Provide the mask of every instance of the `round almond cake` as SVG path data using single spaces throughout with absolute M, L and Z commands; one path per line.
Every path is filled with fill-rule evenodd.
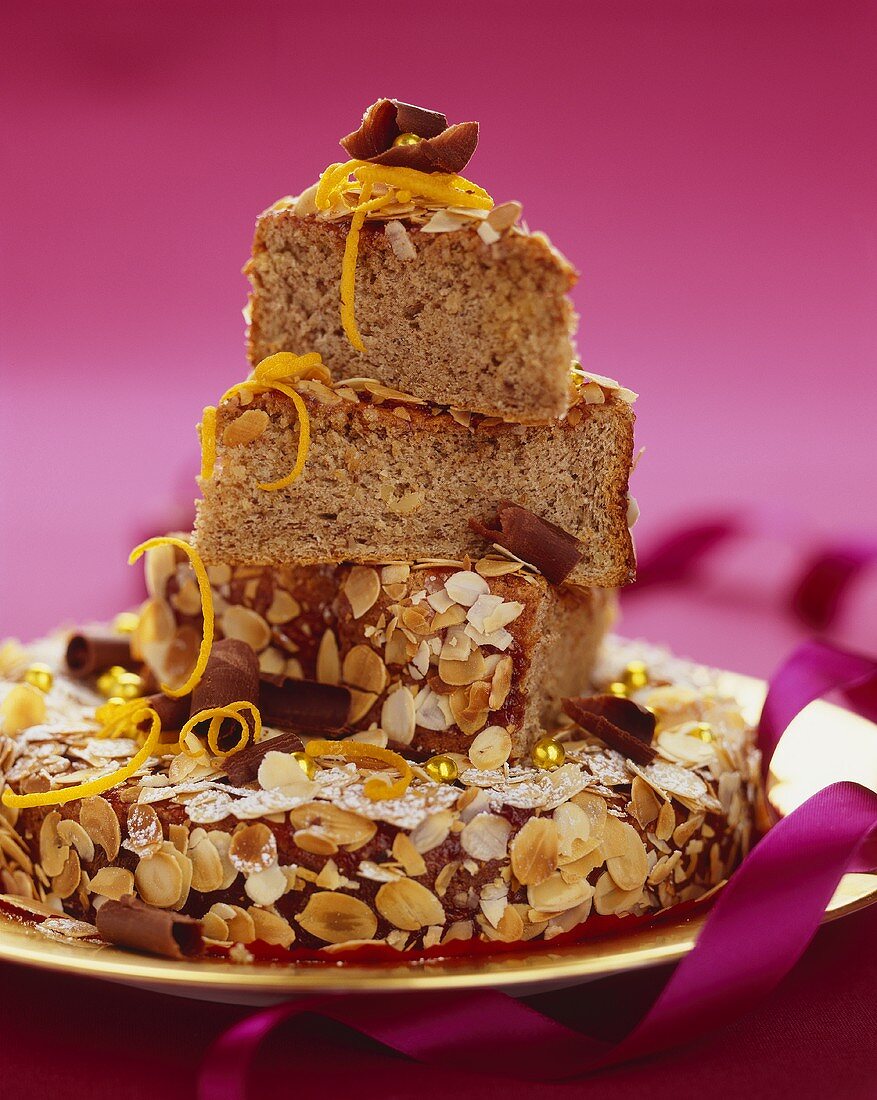
M 243 962 L 253 957 L 247 946 L 256 943 L 335 956 L 352 947 L 376 943 L 402 952 L 438 949 L 454 940 L 510 945 L 585 930 L 592 916 L 646 916 L 705 896 L 723 883 L 751 846 L 759 794 L 759 753 L 737 702 L 718 693 L 715 674 L 652 648 L 609 637 L 592 676 L 594 699 L 615 698 L 654 718 L 650 752 L 639 761 L 602 739 L 565 716 L 536 745 L 530 759 L 491 767 L 456 753 L 424 762 L 402 756 L 410 779 L 399 796 L 374 798 L 374 789 L 398 780 L 398 765 L 365 754 L 388 743 L 379 725 L 329 741 L 300 732 L 300 748 L 291 748 L 289 733 L 266 726 L 258 743 L 234 755 L 156 750 L 128 777 L 103 792 L 45 806 L 0 809 L 0 874 L 5 894 L 101 928 L 101 911 L 161 911 L 168 921 L 194 917 L 207 948 L 224 944 Z M 63 791 L 113 772 L 138 751 L 135 738 L 101 736 L 94 714 L 104 701 L 93 678 L 72 679 L 63 666 L 64 639 L 57 638 L 23 649 L 10 642 L 2 649 L 0 785 L 20 794 Z M 118 941 L 155 950 L 145 937 L 121 933 Z

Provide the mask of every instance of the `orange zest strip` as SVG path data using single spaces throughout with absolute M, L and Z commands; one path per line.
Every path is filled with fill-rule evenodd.
M 275 491 L 289 486 L 300 476 L 306 461 L 311 439 L 309 414 L 303 400 L 290 383 L 300 379 L 331 383 L 331 374 L 323 364 L 319 353 L 310 353 L 300 357 L 285 351 L 267 357 L 256 366 L 250 378 L 229 388 L 220 399 L 220 404 L 240 394 L 253 396 L 274 390 L 292 400 L 298 418 L 299 434 L 296 461 L 290 473 L 272 482 L 258 483 L 258 487 L 265 491 Z M 213 475 L 216 457 L 216 408 L 209 407 L 205 410 L 201 428 L 202 456 L 201 478 L 208 481 Z M 212 408 L 212 415 L 207 414 Z
M 161 545 L 170 545 L 184 552 L 193 567 L 198 584 L 203 619 L 202 636 L 197 659 L 192 671 L 184 684 L 177 688 L 162 683 L 161 688 L 164 693 L 174 698 L 180 698 L 188 695 L 199 682 L 204 672 L 211 652 L 214 634 L 214 610 L 210 582 L 204 565 L 198 553 L 190 543 L 182 539 L 169 536 L 164 536 L 150 539 L 134 548 L 129 556 L 129 564 L 133 564 L 148 550 Z
M 243 749 L 250 739 L 250 729 L 244 712 L 248 710 L 254 723 L 253 740 L 257 741 L 261 738 L 262 728 L 261 716 L 257 707 L 251 701 L 239 700 L 221 707 L 209 708 L 198 712 L 185 723 L 179 734 L 178 750 L 188 755 L 193 755 L 187 744 L 188 735 L 201 723 L 209 720 L 207 743 L 210 750 L 215 756 L 224 758 Z M 231 719 L 238 722 L 241 728 L 241 732 L 235 745 L 227 750 L 221 750 L 218 743 L 219 734 L 224 719 Z
M 412 771 L 406 760 L 399 754 L 390 750 L 359 742 L 348 741 L 342 742 L 315 739 L 310 741 L 305 748 L 307 755 L 313 758 L 324 756 L 334 756 L 351 760 L 372 760 L 393 766 L 400 774 L 400 778 L 389 785 L 377 777 L 371 777 L 365 781 L 364 790 L 366 796 L 375 801 L 393 799 L 401 796 L 407 790 L 412 778 Z
M 59 805 L 78 799 L 100 794 L 120 784 L 135 774 L 149 758 L 158 744 L 161 731 L 160 717 L 151 707 L 143 706 L 133 714 L 133 719 L 138 725 L 146 719 L 150 720 L 150 728 L 143 746 L 125 765 L 107 775 L 89 780 L 83 783 L 55 790 L 19 795 L 7 788 L 2 795 L 2 804 L 14 808 L 26 808 L 38 806 Z

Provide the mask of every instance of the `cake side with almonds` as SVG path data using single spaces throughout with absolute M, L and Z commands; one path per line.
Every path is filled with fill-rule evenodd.
M 251 260 L 245 269 L 252 285 L 248 353 L 253 364 L 278 351 L 316 350 L 337 379 L 365 375 L 436 403 L 527 422 L 556 418 L 567 412 L 570 396 L 569 371 L 575 356 L 572 340 L 576 319 L 568 294 L 576 279 L 574 270 L 542 234 L 531 234 L 509 224 L 505 207 L 483 217 L 447 214 L 440 223 L 446 231 L 432 231 L 427 217 L 419 225 L 410 214 L 367 221 L 361 233 L 355 280 L 357 321 L 366 350 L 358 353 L 345 335 L 339 318 L 338 289 L 349 219 L 323 220 L 312 214 L 301 216 L 302 204 L 284 199 L 259 217 Z
M 599 402 L 579 398 L 564 420 L 533 427 L 442 410 L 366 381 L 358 386 L 327 386 L 318 381 L 300 381 L 294 386 L 305 402 L 311 426 L 311 446 L 303 472 L 293 484 L 271 492 L 258 487 L 288 470 L 298 449 L 299 423 L 289 398 L 271 393 L 252 397 L 244 408 L 239 394 L 222 403 L 217 414 L 217 461 L 211 477 L 202 477 L 194 542 L 205 561 L 214 564 L 301 564 L 354 561 L 459 559 L 464 554 L 480 557 L 488 543 L 470 527 L 470 519 L 487 519 L 507 499 L 563 530 L 581 543 L 581 559 L 568 577 L 576 584 L 616 588 L 634 579 L 634 554 L 628 523 L 628 482 L 633 456 L 633 413 L 628 403 L 592 381 L 580 388 L 596 392 Z
M 446 564 L 272 568 L 222 565 L 209 567 L 217 636 L 242 640 L 258 654 L 260 672 L 269 679 L 311 680 L 345 687 L 350 691 L 349 729 L 367 731 L 380 743 L 421 758 L 434 753 L 459 754 L 458 766 L 468 767 L 470 750 L 497 765 L 527 756 L 533 744 L 560 715 L 560 699 L 585 691 L 600 643 L 615 616 L 615 591 L 552 585 L 514 561 L 494 557 L 480 560 L 471 568 Z M 188 564 L 180 551 L 167 546 L 147 552 L 146 575 L 150 599 L 133 642 L 160 683 L 186 675 L 196 653 L 202 626 L 199 595 Z
M 309 774 L 286 750 L 262 755 L 256 775 L 230 782 L 231 763 L 207 752 L 153 754 L 130 778 L 104 793 L 58 805 L 0 811 L 0 880 L 5 891 L 55 912 L 101 924 L 100 910 L 111 901 L 136 897 L 154 909 L 198 917 L 208 940 L 231 946 L 262 943 L 316 949 L 328 957 L 366 940 L 409 951 L 459 940 L 506 942 L 554 938 L 598 916 L 645 915 L 702 897 L 725 881 L 753 840 L 760 787 L 756 740 L 734 700 L 720 695 L 706 670 L 672 668 L 672 684 L 652 651 L 647 676 L 630 695 L 656 715 L 651 762 L 639 765 L 567 720 L 554 733 L 566 759 L 549 771 L 527 764 L 496 769 L 468 768 L 454 782 L 437 782 L 417 764 L 403 796 L 377 802 L 365 792 L 379 765 L 345 757 L 351 742 L 343 739 L 320 753 Z M 90 716 L 100 696 L 63 676 L 49 646 L 23 655 L 55 663 L 55 681 L 45 694 L 42 721 L 19 728 L 4 700 L 21 685 L 22 663 L 0 685 L 8 732 L 0 737 L 0 785 L 17 791 L 60 790 L 114 766 L 133 751 L 133 742 L 98 738 Z M 638 650 L 630 647 L 603 657 L 605 674 L 619 680 Z M 253 958 L 239 946 L 235 958 L 243 963 Z

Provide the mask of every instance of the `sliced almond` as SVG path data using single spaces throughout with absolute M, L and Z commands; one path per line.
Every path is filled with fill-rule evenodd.
M 222 437 L 223 445 L 233 447 L 250 443 L 257 439 L 264 433 L 270 422 L 268 415 L 262 409 L 246 409 L 225 427 Z
M 379 913 L 394 926 L 403 930 L 414 931 L 434 924 L 443 925 L 445 920 L 444 908 L 436 896 L 423 885 L 407 878 L 383 884 L 378 891 L 375 898 L 375 905 Z
M 508 849 L 508 842 L 512 827 L 507 819 L 499 815 L 483 812 L 475 815 L 464 827 L 460 834 L 460 843 L 464 851 L 475 859 L 485 861 L 505 859 Z
M 239 640 L 250 646 L 255 652 L 259 653 L 269 645 L 272 637 L 271 630 L 267 622 L 255 611 L 249 608 L 238 605 L 229 605 L 221 616 L 221 626 L 223 634 L 226 638 Z
M 156 811 L 153 806 L 147 803 L 135 803 L 128 809 L 127 826 L 128 835 L 124 846 L 141 858 L 153 855 L 161 849 L 164 839 L 161 822 Z
M 132 872 L 123 868 L 107 866 L 99 870 L 91 879 L 89 885 L 90 892 L 117 901 L 126 896 L 133 895 L 135 881 Z
M 281 946 L 287 949 L 295 940 L 295 932 L 287 920 L 278 914 L 271 911 L 253 906 L 247 911 L 254 924 L 255 938 L 267 944 Z
M 145 554 L 144 571 L 147 590 L 150 596 L 156 600 L 164 600 L 168 581 L 175 575 L 177 565 L 176 550 L 174 546 L 165 543 L 148 549 Z
M 488 702 L 489 710 L 494 711 L 500 709 L 504 704 L 510 691 L 513 672 L 513 659 L 508 656 L 502 656 L 497 663 L 491 682 Z
M 348 725 L 354 725 L 364 719 L 369 713 L 376 702 L 378 697 L 377 693 L 365 692 L 354 688 L 350 688 L 350 705 L 348 715 Z
M 607 856 L 606 867 L 616 885 L 623 891 L 641 891 L 649 871 L 648 860 L 644 843 L 637 832 L 631 825 L 611 816 L 607 821 L 602 847 Z M 608 854 L 608 849 L 619 854 Z
M 570 801 L 584 810 L 589 817 L 590 823 L 591 835 L 598 839 L 602 837 L 604 831 L 608 813 L 607 801 L 601 795 L 588 791 L 582 791 L 573 796 Z
M 472 606 L 480 595 L 488 594 L 490 590 L 487 581 L 476 572 L 463 570 L 450 575 L 445 582 L 445 590 L 449 598 L 456 603 L 468 608 Z
M 220 889 L 227 890 L 233 885 L 239 873 L 230 858 L 231 835 L 221 830 L 212 830 L 207 832 L 207 838 L 219 855 L 223 870 L 223 879 Z
M 551 818 L 539 817 L 529 819 L 516 834 L 510 845 L 511 867 L 516 878 L 523 885 L 535 885 L 543 881 L 557 870 L 559 855 L 559 838 L 557 826 Z
M 619 888 L 607 870 L 599 878 L 594 889 L 594 907 L 597 913 L 604 915 L 610 915 L 623 913 L 634 907 L 642 895 L 642 889 L 626 891 Z
M 169 851 L 161 851 L 156 854 L 140 860 L 135 873 L 135 884 L 140 897 L 146 902 L 159 908 L 170 908 L 175 905 L 183 889 L 183 875 L 177 859 Z
M 245 880 L 245 892 L 252 901 L 261 906 L 268 906 L 274 904 L 287 890 L 289 886 L 286 876 L 281 868 L 275 864 L 267 869 L 251 874 Z
M 283 653 L 275 647 L 271 646 L 263 651 L 259 656 L 259 666 L 260 672 L 265 676 L 285 676 L 287 660 Z
M 73 894 L 79 886 L 82 875 L 79 856 L 75 849 L 68 848 L 65 862 L 60 873 L 52 878 L 52 890 L 60 899 L 65 899 Z
M 303 929 L 316 938 L 328 943 L 343 943 L 355 940 L 371 940 L 377 931 L 377 918 L 368 905 L 358 899 L 336 892 L 318 892 L 311 895 L 304 910 L 296 919 Z
M 631 802 L 634 815 L 641 827 L 645 829 L 653 821 L 658 817 L 661 804 L 651 787 L 639 776 L 634 776 L 631 786 Z
M 380 724 L 389 739 L 403 745 L 409 745 L 413 738 L 416 725 L 416 717 L 414 700 L 410 691 L 403 686 L 387 696 L 382 707 Z
M 425 854 L 442 844 L 448 837 L 455 815 L 449 810 L 441 810 L 431 814 L 418 824 L 410 835 L 410 840 L 418 852 Z
M 233 834 L 229 850 L 229 857 L 233 865 L 241 872 L 248 875 L 267 869 L 277 863 L 278 853 L 275 835 L 269 827 L 260 821 L 240 828 Z
M 301 615 L 301 605 L 289 592 L 281 588 L 276 588 L 273 595 L 272 602 L 266 611 L 265 616 L 269 623 L 276 625 L 287 623 Z
M 59 821 L 57 829 L 58 835 L 64 843 L 73 846 L 82 860 L 88 863 L 94 860 L 94 843 L 80 823 L 71 819 Z
M 474 767 L 480 770 L 493 770 L 500 767 L 508 761 L 512 748 L 511 738 L 507 730 L 501 726 L 490 726 L 481 731 L 474 739 L 470 746 L 468 756 Z
M 109 861 L 114 861 L 118 855 L 121 843 L 121 831 L 118 818 L 111 804 L 100 795 L 85 798 L 80 806 L 79 821 L 95 845 L 102 847 Z
M 374 836 L 377 830 L 376 823 L 362 815 L 340 808 L 331 803 L 313 801 L 297 806 L 290 811 L 290 821 L 295 829 L 305 829 L 321 833 L 348 851 L 354 851 L 368 843 Z
M 434 616 L 431 626 L 433 631 L 436 632 L 465 623 L 466 619 L 466 608 L 453 602 L 450 607 Z
M 541 882 L 527 887 L 528 900 L 532 908 L 542 913 L 555 913 L 562 912 L 580 905 L 587 901 L 593 896 L 594 888 L 584 880 L 571 883 L 566 882 L 560 873 L 556 872 Z
M 465 686 L 483 678 L 485 674 L 485 664 L 483 655 L 478 647 L 471 647 L 468 657 L 464 660 L 449 660 L 441 656 L 438 667 L 441 679 L 447 684 L 453 686 Z
M 554 809 L 553 818 L 558 831 L 559 845 L 559 863 L 566 864 L 574 862 L 595 849 L 600 840 L 591 834 L 591 818 L 581 807 L 569 801 Z
M 345 656 L 342 667 L 342 678 L 345 684 L 362 691 L 379 695 L 385 688 L 389 678 L 386 666 L 378 653 L 368 645 L 362 644 L 353 647 Z
M 358 619 L 370 610 L 380 596 L 381 586 L 381 580 L 377 572 L 374 568 L 366 566 L 353 566 L 343 586 L 343 591 L 349 601 L 354 619 Z
M 40 830 L 39 846 L 40 850 L 40 861 L 46 874 L 51 877 L 55 877 L 61 873 L 66 863 L 70 848 L 70 844 L 64 841 L 59 834 L 58 827 L 61 819 L 58 811 L 50 811 L 43 820 Z
M 339 685 L 341 678 L 341 666 L 337 639 L 332 629 L 327 629 L 323 634 L 318 648 L 316 664 L 316 674 L 318 682 L 326 684 Z
M 406 833 L 399 831 L 394 838 L 392 849 L 392 853 L 395 860 L 400 863 L 408 876 L 416 878 L 426 873 L 427 869 L 425 861 Z
M 473 736 L 485 726 L 488 715 L 489 688 L 486 683 L 479 681 L 466 688 L 460 688 L 449 697 L 451 712 L 454 720 L 464 734 L 468 736 Z
M 216 891 L 222 888 L 225 877 L 222 860 L 218 851 L 214 844 L 205 836 L 201 842 L 192 846 L 189 851 L 189 857 L 192 863 L 192 875 L 191 884 L 192 888 L 202 893 L 208 893 Z
M 231 905 L 226 908 L 232 912 L 224 918 L 227 925 L 229 939 L 234 942 L 246 944 L 251 942 L 256 938 L 255 923 L 250 913 L 236 905 Z

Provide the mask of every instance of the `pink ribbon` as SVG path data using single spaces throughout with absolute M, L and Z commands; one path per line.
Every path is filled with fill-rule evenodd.
M 259 1012 L 239 1022 L 221 1036 L 205 1058 L 199 1085 L 199 1100 L 240 1100 L 245 1094 L 247 1071 L 261 1041 L 288 1018 L 307 1012 L 333 1019 L 417 1061 L 445 1066 L 451 1049 L 456 1070 L 534 1081 L 564 1080 L 689 1041 L 747 1011 L 791 970 L 812 938 L 843 873 L 877 867 L 877 809 L 877 793 L 847 781 L 825 788 L 777 823 L 749 854 L 720 894 L 691 953 L 676 968 L 654 1005 L 624 1039 L 613 1045 L 568 1028 L 519 1001 L 495 991 L 401 995 L 310 997 Z M 819 642 L 810 642 L 798 648 L 773 677 L 758 730 L 764 755 L 768 761 L 789 721 L 808 703 L 830 691 L 856 688 L 877 706 L 877 661 Z

